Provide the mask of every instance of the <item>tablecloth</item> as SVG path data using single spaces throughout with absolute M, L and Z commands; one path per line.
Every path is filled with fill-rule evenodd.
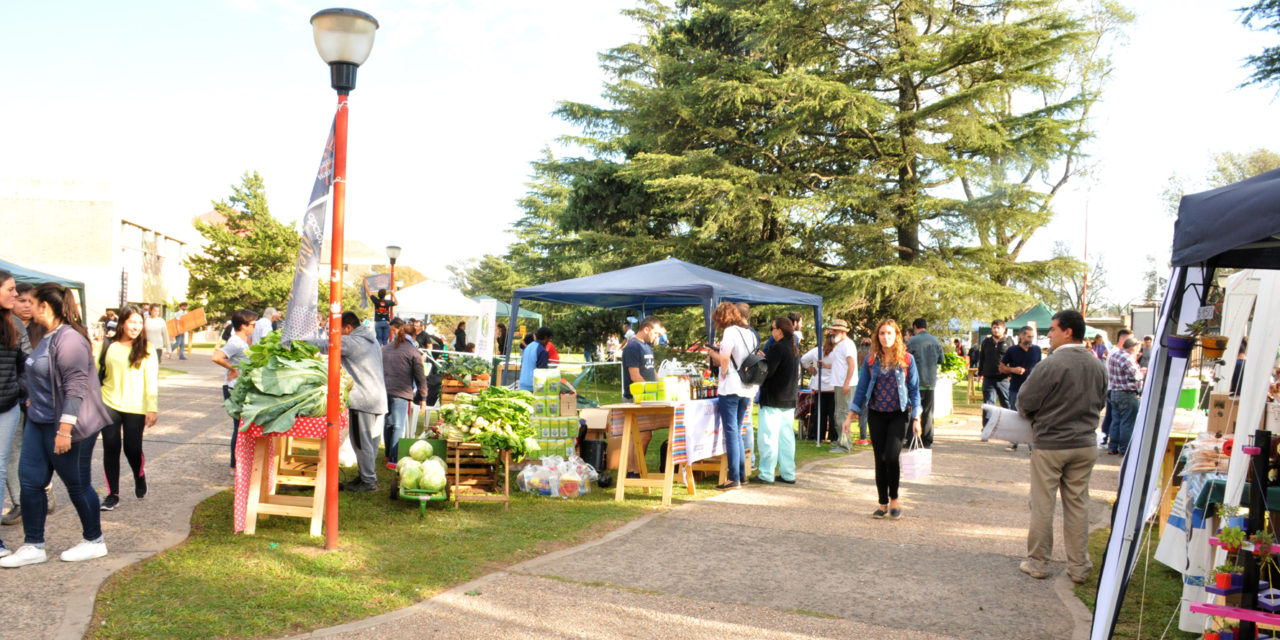
M 675 464 L 686 464 L 720 455 L 725 452 L 723 436 L 717 410 L 719 397 L 675 403 L 673 417 L 669 418 L 665 415 L 647 415 L 637 416 L 637 424 L 644 430 L 670 427 L 669 439 L 672 458 Z M 617 436 L 622 434 L 625 421 L 624 411 L 612 410 L 609 416 L 609 430 L 611 435 Z M 740 434 L 745 435 L 749 426 L 753 425 L 751 407 L 747 406 Z
M 238 434 L 236 446 L 236 464 L 234 506 L 234 532 L 240 533 L 245 527 L 249 492 L 251 483 L 255 449 L 259 438 L 268 437 L 268 460 L 274 460 L 277 438 L 284 436 L 302 438 L 325 438 L 328 433 L 327 419 L 323 417 L 303 417 L 296 419 L 293 428 L 285 432 L 263 434 L 262 429 L 259 425 L 253 424 Z M 342 410 L 340 414 L 340 443 L 345 440 L 349 419 L 347 410 Z M 275 480 L 275 465 L 270 463 L 268 482 L 261 488 L 264 493 L 269 491 Z

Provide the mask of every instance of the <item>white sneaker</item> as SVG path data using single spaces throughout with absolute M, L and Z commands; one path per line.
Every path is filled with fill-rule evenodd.
M 5 547 L 0 547 L 0 558 L 2 558 L 11 555 L 12 553 L 10 550 Z
M 9 568 L 15 568 L 28 565 L 42 563 L 48 560 L 45 550 L 31 545 L 24 545 L 7 557 L 0 559 L 0 567 Z
M 60 556 L 61 560 L 67 562 L 78 562 L 102 557 L 107 555 L 107 549 L 104 542 L 95 543 L 87 541 L 82 542 L 71 548 L 63 552 Z

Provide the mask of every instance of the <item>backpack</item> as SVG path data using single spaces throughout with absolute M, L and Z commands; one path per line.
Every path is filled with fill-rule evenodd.
M 731 355 L 731 362 L 736 370 L 742 384 L 750 386 L 758 386 L 764 382 L 768 375 L 768 365 L 764 357 L 760 355 L 754 348 L 748 348 L 749 354 L 739 366 Z

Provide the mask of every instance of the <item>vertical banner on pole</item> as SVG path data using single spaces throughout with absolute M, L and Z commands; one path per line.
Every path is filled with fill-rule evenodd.
M 301 243 L 290 296 L 283 323 L 282 339 L 286 341 L 316 336 L 318 330 L 318 280 L 326 213 L 333 176 L 334 146 L 334 129 L 332 125 L 324 150 L 300 231 Z
M 497 299 L 478 300 L 481 308 L 481 314 L 476 323 L 476 333 L 474 341 L 476 346 L 474 356 L 488 360 L 493 357 L 495 349 L 494 336 L 497 303 Z

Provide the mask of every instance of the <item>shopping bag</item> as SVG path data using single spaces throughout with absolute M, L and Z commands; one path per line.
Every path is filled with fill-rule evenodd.
M 925 448 L 919 435 L 914 435 L 907 450 L 900 453 L 901 480 L 912 481 L 921 479 L 931 474 L 931 449 Z

